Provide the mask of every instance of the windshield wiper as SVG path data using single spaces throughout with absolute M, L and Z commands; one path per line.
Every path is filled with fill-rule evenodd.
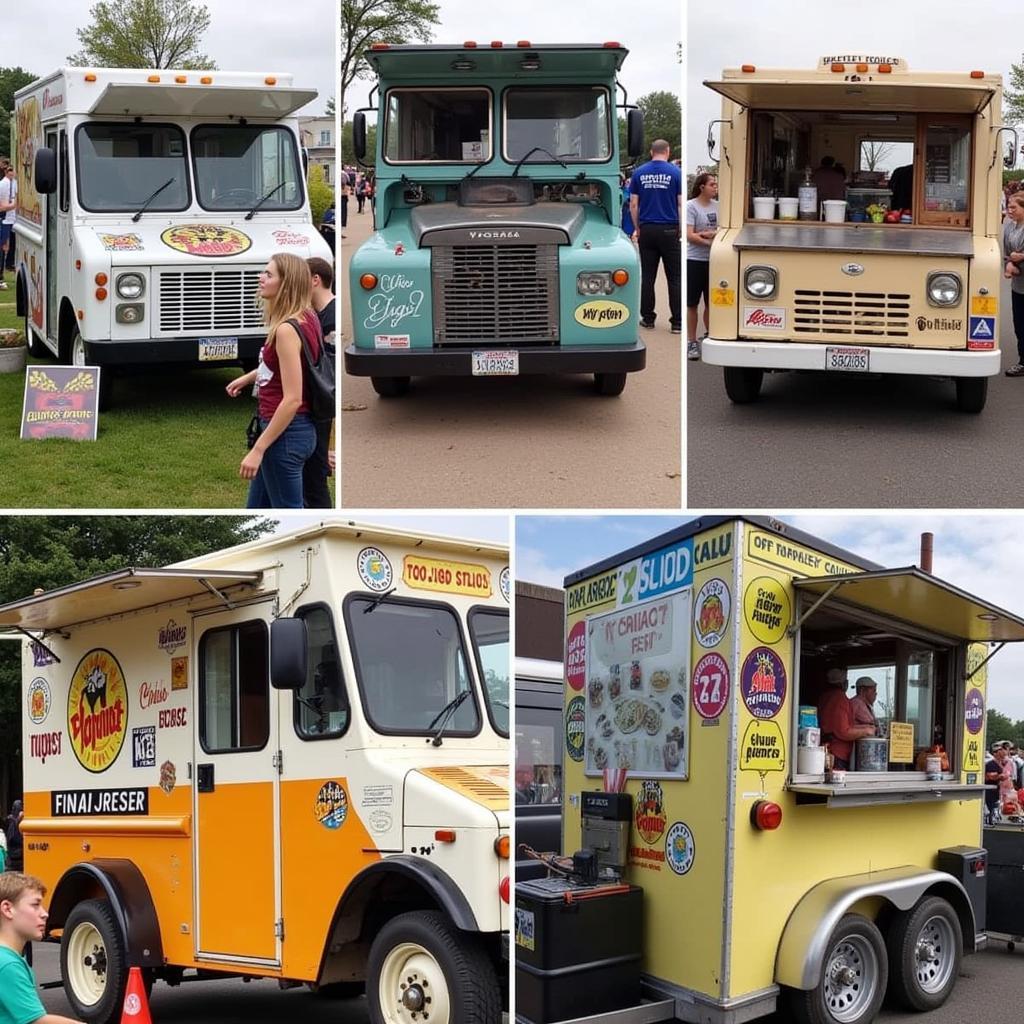
M 391 588 L 374 598 L 363 610 L 363 614 L 368 614 L 375 610 L 385 599 L 395 592 L 397 588 Z
M 262 197 L 257 203 L 246 215 L 244 219 L 248 220 L 252 219 L 261 206 L 285 186 L 286 182 L 282 181 Z
M 516 177 L 523 163 L 532 155 L 538 151 L 546 155 L 566 169 L 568 169 L 568 165 L 562 161 L 559 157 L 542 147 L 537 146 L 527 152 L 517 163 L 511 176 Z
M 428 729 L 432 729 L 439 719 L 442 719 L 438 728 L 432 740 L 432 745 L 438 748 L 442 743 L 442 735 L 449 722 L 457 710 L 469 695 L 471 691 L 467 689 L 460 692 L 438 713 L 428 726 Z
M 138 222 L 143 214 L 155 198 L 176 181 L 176 177 L 172 177 L 154 191 L 147 199 L 139 210 L 132 217 L 132 222 Z

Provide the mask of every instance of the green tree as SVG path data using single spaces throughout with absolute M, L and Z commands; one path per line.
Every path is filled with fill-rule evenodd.
M 343 166 L 359 166 L 356 160 L 352 143 L 352 121 L 343 122 L 341 138 L 341 158 Z M 372 165 L 374 161 L 374 156 L 376 149 L 376 124 L 367 124 L 366 163 Z
M 335 99 L 333 96 L 328 98 L 325 108 L 325 116 L 333 117 L 336 111 L 335 103 Z
M 311 163 L 308 170 L 307 181 L 312 220 L 314 225 L 320 225 L 324 212 L 330 207 L 334 199 L 332 187 L 326 179 L 322 165 Z
M 92 24 L 76 31 L 82 50 L 68 58 L 72 65 L 121 68 L 153 68 L 216 69 L 216 63 L 198 50 L 202 36 L 209 27 L 210 16 L 206 7 L 191 0 L 101 0 L 90 9 Z
M 1002 112 L 1004 120 L 1010 124 L 1024 124 L 1024 54 L 1021 63 L 1010 65 L 1010 72 L 1008 82 L 1004 83 L 1003 104 Z
M 655 91 L 639 98 L 637 105 L 644 115 L 644 128 L 645 150 L 649 148 L 654 139 L 663 139 L 671 145 L 671 157 L 676 158 L 681 154 L 682 118 L 680 101 L 676 95 L 667 91 Z
M 38 76 L 34 75 L 19 67 L 0 67 L 0 156 L 15 156 L 11 151 L 10 119 L 14 108 L 14 92 L 34 81 Z
M 995 709 L 990 707 L 987 711 L 986 720 L 986 744 L 990 747 L 993 742 L 1000 740 L 1010 740 L 1020 743 L 1024 742 L 1024 722 L 1014 722 L 1011 718 Z

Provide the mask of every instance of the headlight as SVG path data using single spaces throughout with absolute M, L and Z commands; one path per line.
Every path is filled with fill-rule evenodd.
M 117 276 L 116 281 L 116 289 L 118 296 L 124 299 L 132 300 L 141 297 L 144 292 L 145 283 L 142 275 L 135 273 L 124 273 Z
M 744 288 L 748 295 L 759 300 L 763 300 L 773 297 L 778 287 L 777 271 L 773 268 L 764 266 L 751 266 L 744 273 Z
M 614 288 L 611 272 L 580 272 L 577 277 L 577 288 L 578 294 L 585 295 L 611 294 Z
M 952 307 L 960 304 L 962 291 L 962 283 L 959 275 L 951 272 L 933 272 L 928 275 L 927 282 L 927 289 L 928 301 L 933 305 L 941 307 Z

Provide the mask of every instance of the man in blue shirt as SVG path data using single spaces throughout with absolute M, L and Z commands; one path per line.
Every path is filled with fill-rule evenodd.
M 663 263 L 668 282 L 671 333 L 681 334 L 681 271 L 680 212 L 682 192 L 682 177 L 680 169 L 670 161 L 670 147 L 668 141 L 657 139 L 651 145 L 651 160 L 632 172 L 630 187 L 630 210 L 635 228 L 633 238 L 638 241 L 641 266 L 641 289 L 640 322 L 644 328 L 653 328 L 655 324 L 655 284 L 659 262 Z

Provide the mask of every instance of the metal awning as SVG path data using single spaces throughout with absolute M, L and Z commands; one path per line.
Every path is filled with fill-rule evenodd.
M 915 567 L 795 580 L 796 591 L 818 596 L 820 600 L 831 597 L 853 606 L 877 613 L 929 631 L 962 641 L 999 643 L 1024 641 L 1024 619 L 924 572 Z
M 95 115 L 119 116 L 228 118 L 233 117 L 277 119 L 291 114 L 316 98 L 317 90 L 269 87 L 264 89 L 244 88 L 233 86 L 111 83 L 107 85 L 89 111 Z
M 955 85 L 923 83 L 907 84 L 894 77 L 891 81 L 848 82 L 837 78 L 806 79 L 758 78 L 746 78 L 705 81 L 704 85 L 746 108 L 774 110 L 839 111 L 973 114 L 983 109 L 995 94 L 995 87 L 988 83 Z
M 172 568 L 151 569 L 129 567 L 74 584 L 0 606 L 0 629 L 16 630 L 55 631 L 83 623 L 164 603 L 205 595 L 223 596 L 230 590 L 243 586 L 252 586 L 260 581 L 263 572 L 236 572 L 224 570 L 192 570 Z

